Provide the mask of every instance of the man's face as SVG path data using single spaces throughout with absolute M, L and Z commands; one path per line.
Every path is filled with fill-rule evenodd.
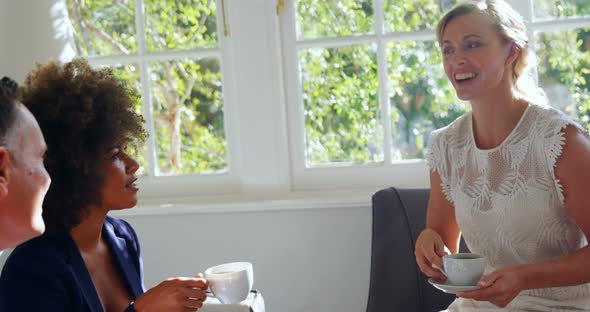
M 45 228 L 42 216 L 42 203 L 51 181 L 43 163 L 46 150 L 45 140 L 33 115 L 21 104 L 17 110 L 17 121 L 9 133 L 6 146 L 0 148 L 0 249 L 11 247 L 43 233 Z

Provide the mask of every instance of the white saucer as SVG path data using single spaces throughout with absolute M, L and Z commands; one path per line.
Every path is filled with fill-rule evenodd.
M 457 292 L 464 291 L 475 290 L 479 288 L 479 287 L 475 285 L 471 286 L 459 286 L 447 284 L 447 281 L 441 281 L 431 278 L 427 281 L 438 289 L 444 292 L 451 294 L 456 294 Z

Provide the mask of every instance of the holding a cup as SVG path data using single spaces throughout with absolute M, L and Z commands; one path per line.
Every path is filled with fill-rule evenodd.
M 446 275 L 448 284 L 456 286 L 474 286 L 482 278 L 486 264 L 486 258 L 478 254 L 472 253 L 458 253 L 443 256 L 443 267 L 441 268 L 441 272 Z
M 247 262 L 233 262 L 219 265 L 209 268 L 205 271 L 205 277 L 209 284 L 209 288 L 215 297 L 223 304 L 231 304 L 238 303 L 246 299 L 252 288 L 253 282 L 253 271 L 252 264 Z

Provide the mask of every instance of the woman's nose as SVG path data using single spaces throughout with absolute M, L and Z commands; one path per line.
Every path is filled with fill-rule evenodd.
M 139 168 L 139 164 L 133 157 L 129 156 L 127 156 L 126 161 L 126 168 L 128 173 L 135 173 Z
M 451 56 L 452 64 L 457 66 L 464 65 L 466 61 L 465 60 L 465 56 L 461 51 L 457 51 Z

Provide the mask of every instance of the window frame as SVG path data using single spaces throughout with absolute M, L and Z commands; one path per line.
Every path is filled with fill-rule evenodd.
M 146 164 L 149 174 L 143 175 L 138 181 L 144 199 L 150 200 L 166 198 L 200 196 L 211 194 L 223 195 L 239 192 L 238 162 L 231 151 L 236 149 L 236 136 L 232 134 L 233 141 L 227 133 L 236 131 L 231 126 L 236 123 L 232 120 L 232 109 L 227 107 L 233 104 L 231 90 L 235 90 L 235 81 L 232 77 L 233 68 L 232 43 L 229 36 L 224 35 L 227 12 L 222 11 L 222 0 L 215 0 L 217 8 L 216 12 L 218 40 L 218 46 L 214 48 L 197 48 L 181 50 L 161 51 L 149 51 L 147 44 L 144 8 L 144 0 L 134 0 L 134 13 L 137 42 L 137 51 L 126 55 L 90 56 L 84 56 L 92 66 L 108 66 L 135 65 L 139 73 L 139 78 L 142 112 L 148 134 L 145 143 L 147 147 Z M 157 153 L 153 115 L 153 109 L 149 63 L 182 59 L 190 59 L 197 60 L 210 57 L 219 58 L 224 110 L 224 128 L 227 147 L 226 154 L 228 166 L 226 171 L 220 173 L 202 174 L 198 173 L 156 176 L 157 160 Z M 223 190 L 219 189 L 222 184 Z
M 425 159 L 410 159 L 394 161 L 391 148 L 383 148 L 384 154 L 384 161 L 366 164 L 324 166 L 310 168 L 306 166 L 305 151 L 305 124 L 302 101 L 301 82 L 298 76 L 298 52 L 302 49 L 313 47 L 334 47 L 367 43 L 374 43 L 377 47 L 377 61 L 379 85 L 379 104 L 382 116 L 390 116 L 391 112 L 388 95 L 387 84 L 387 64 L 385 48 L 388 42 L 421 41 L 430 41 L 437 40 L 434 31 L 395 32 L 385 33 L 384 28 L 383 0 L 373 0 L 375 25 L 373 34 L 358 35 L 352 36 L 297 40 L 296 29 L 296 0 L 289 0 L 281 19 L 284 58 L 285 62 L 285 81 L 287 96 L 286 100 L 289 114 L 289 121 L 290 147 L 293 156 L 292 171 L 293 189 L 299 191 L 335 188 L 372 188 L 393 185 L 401 187 L 429 187 L 429 170 Z M 383 147 L 392 146 L 392 126 L 389 118 L 384 118 L 382 122 L 383 132 Z M 289 84 L 294 87 L 288 88 Z
M 227 146 L 228 172 L 221 174 L 162 176 L 145 175 L 140 178 L 140 200 L 144 203 L 186 202 L 190 201 L 219 202 L 245 199 L 254 200 L 322 197 L 327 194 L 341 194 L 341 190 L 348 190 L 350 194 L 360 194 L 365 197 L 376 189 L 392 185 L 411 188 L 429 186 L 429 170 L 425 160 L 417 159 L 392 162 L 391 152 L 386 147 L 383 162 L 363 165 L 306 168 L 305 163 L 305 125 L 298 73 L 298 50 L 309 46 L 371 42 L 376 43 L 380 86 L 387 86 L 387 64 L 385 49 L 387 43 L 407 40 L 428 41 L 435 40 L 434 30 L 382 34 L 383 10 L 375 10 L 375 33 L 370 35 L 297 41 L 295 30 L 295 0 L 285 0 L 281 10 L 282 0 L 225 0 L 225 17 L 221 9 L 221 0 L 216 0 L 219 47 L 184 51 L 148 52 L 145 46 L 145 29 L 142 18 L 136 20 L 139 41 L 137 53 L 130 55 L 88 57 L 91 65 L 116 65 L 135 64 L 140 72 L 143 101 L 142 108 L 147 123 L 150 173 L 156 162 L 151 98 L 147 67 L 150 61 L 190 57 L 218 56 L 220 60 L 224 107 L 224 124 Z M 533 53 L 535 31 L 590 27 L 590 17 L 537 20 L 533 18 L 532 0 L 523 0 L 512 4 L 526 20 Z M 378 89 L 382 117 L 391 115 L 386 87 Z M 383 146 L 391 146 L 391 126 L 385 117 Z M 223 35 L 223 18 L 230 31 L 229 37 Z M 135 11 L 141 11 L 142 0 L 135 0 Z M 383 0 L 374 0 L 374 7 L 382 7 Z
M 384 21 L 383 0 L 373 0 L 375 25 L 374 34 L 298 40 L 296 32 L 296 0 L 287 0 L 281 20 L 282 48 L 285 66 L 285 88 L 289 119 L 290 152 L 293 156 L 291 172 L 294 190 L 310 190 L 340 188 L 382 187 L 392 185 L 403 187 L 429 187 L 429 169 L 425 159 L 413 159 L 393 161 L 390 146 L 392 146 L 392 126 L 389 118 L 382 118 L 384 162 L 345 166 L 336 165 L 330 167 L 306 167 L 305 122 L 304 118 L 301 82 L 299 78 L 298 54 L 301 49 L 321 47 L 336 47 L 362 43 L 372 43 L 377 45 L 377 53 L 379 88 L 379 105 L 383 116 L 390 116 L 391 111 L 387 94 L 387 67 L 385 49 L 386 43 L 405 41 L 436 41 L 435 30 L 430 30 L 407 32 L 394 32 L 386 33 L 383 26 Z M 581 27 L 590 27 L 590 16 L 535 19 L 533 0 L 522 0 L 510 4 L 525 18 L 532 53 L 535 54 L 535 34 L 540 31 L 569 29 Z M 537 80 L 536 65 L 533 71 Z

